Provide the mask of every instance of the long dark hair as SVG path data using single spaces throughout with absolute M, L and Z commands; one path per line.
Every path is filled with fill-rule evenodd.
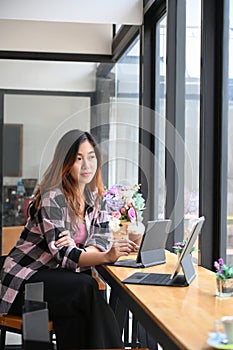
M 36 211 L 38 209 L 41 197 L 47 191 L 57 188 L 61 188 L 71 208 L 76 215 L 80 216 L 79 205 L 80 205 L 81 193 L 77 192 L 78 188 L 73 179 L 70 173 L 70 170 L 74 163 L 81 143 L 87 140 L 93 146 L 97 160 L 97 169 L 95 175 L 90 183 L 86 185 L 85 192 L 87 196 L 89 192 L 89 200 L 91 197 L 91 193 L 96 192 L 94 204 L 96 207 L 103 193 L 104 189 L 101 172 L 102 168 L 102 157 L 99 148 L 95 139 L 90 133 L 75 129 L 64 134 L 58 143 L 54 153 L 53 160 L 47 169 L 41 182 L 35 194 L 35 199 L 34 203 Z

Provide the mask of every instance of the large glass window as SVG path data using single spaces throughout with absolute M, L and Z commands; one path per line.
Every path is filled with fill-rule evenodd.
M 110 98 L 110 107 L 109 124 L 110 128 L 109 133 L 109 162 L 108 185 L 121 184 L 134 185 L 138 183 L 139 151 L 139 94 L 139 37 L 137 37 L 130 47 L 117 64 L 113 68 L 111 72 L 115 78 L 115 92 L 114 96 Z
M 192 219 L 198 218 L 199 212 L 199 150 L 200 118 L 200 79 L 201 35 L 201 0 L 186 0 L 186 45 L 185 50 L 186 54 L 185 61 L 185 151 L 185 163 L 184 202 L 185 234 L 188 234 L 192 226 Z
M 228 74 L 228 168 L 227 187 L 228 191 L 227 206 L 227 263 L 233 263 L 233 136 L 232 138 L 233 132 L 233 62 L 233 4 L 233 0 L 229 0 L 229 47 L 228 59 L 229 63 Z

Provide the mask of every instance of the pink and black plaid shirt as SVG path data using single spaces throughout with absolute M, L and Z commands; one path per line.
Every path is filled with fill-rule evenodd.
M 36 271 L 46 268 L 55 269 L 59 267 L 77 272 L 79 272 L 78 262 L 82 249 L 78 247 L 63 247 L 57 248 L 55 243 L 58 239 L 59 233 L 65 230 L 69 230 L 72 238 L 76 233 L 69 214 L 67 201 L 63 193 L 60 189 L 54 189 L 43 194 L 40 207 L 33 219 L 29 218 L 27 223 L 18 241 L 7 257 L 3 266 L 0 287 L 0 314 L 7 314 L 24 280 L 29 279 Z M 111 243 L 108 241 L 112 234 L 109 228 L 108 215 L 106 211 L 96 209 L 93 205 L 88 205 L 85 214 L 85 219 L 87 230 L 87 238 L 84 246 L 95 246 L 104 251 L 109 250 Z

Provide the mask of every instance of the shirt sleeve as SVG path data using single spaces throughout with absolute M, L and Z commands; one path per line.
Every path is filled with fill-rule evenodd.
M 109 250 L 112 244 L 111 241 L 112 237 L 112 233 L 109 226 L 109 217 L 107 212 L 103 210 L 99 210 L 91 208 L 89 208 L 88 215 L 88 217 L 90 221 L 90 233 L 89 237 L 86 242 L 85 246 L 94 246 L 98 248 L 102 251 L 106 251 Z
M 70 222 L 66 220 L 67 206 L 64 195 L 62 194 L 55 196 L 50 195 L 48 196 L 44 196 L 41 201 L 41 206 L 39 210 L 38 216 L 42 231 L 46 240 L 49 249 L 55 260 L 64 268 L 69 270 L 78 271 L 78 261 L 82 250 L 77 247 L 64 247 L 56 248 L 56 241 L 59 239 L 59 235 L 62 231 L 70 229 Z

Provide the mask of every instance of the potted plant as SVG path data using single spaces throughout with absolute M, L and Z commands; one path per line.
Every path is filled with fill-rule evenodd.
M 225 297 L 233 295 L 233 267 L 229 265 L 226 265 L 223 259 L 219 257 L 218 261 L 214 261 L 214 265 L 216 272 L 216 283 L 217 287 L 216 292 L 217 296 Z
M 185 238 L 183 241 L 174 243 L 174 246 L 172 247 L 177 255 L 179 256 L 183 250 L 184 246 L 185 247 L 186 242 Z M 195 251 L 195 247 L 193 247 L 191 251 L 191 252 Z

